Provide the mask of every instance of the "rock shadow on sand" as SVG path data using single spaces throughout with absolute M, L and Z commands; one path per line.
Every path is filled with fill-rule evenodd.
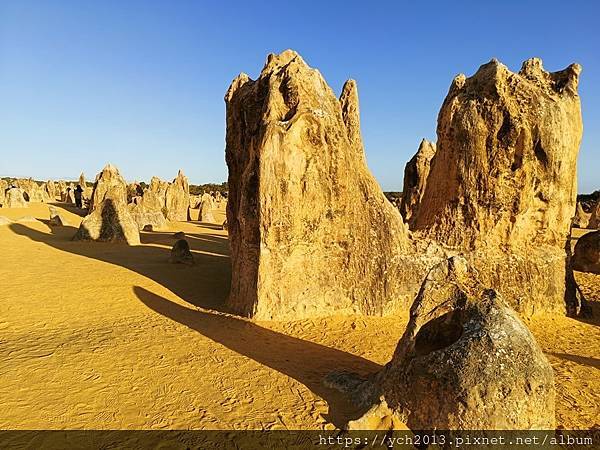
M 548 353 L 551 355 L 560 358 L 564 360 L 573 362 L 582 365 L 591 367 L 600 370 L 600 359 L 564 353 Z
M 133 290 L 137 297 L 149 308 L 159 314 L 191 329 L 239 354 L 290 377 L 298 381 L 327 402 L 329 407 L 329 412 L 325 419 L 341 428 L 350 420 L 360 416 L 364 411 L 349 402 L 343 394 L 336 390 L 327 387 L 322 383 L 326 375 L 337 370 L 347 370 L 365 376 L 381 369 L 380 365 L 356 355 L 284 334 L 264 328 L 248 320 L 225 314 L 208 312 L 189 308 L 170 301 L 141 287 L 135 286 Z
M 130 246 L 125 244 L 111 243 L 81 242 L 71 240 L 78 229 L 72 226 L 56 227 L 51 229 L 51 233 L 45 233 L 14 222 L 9 228 L 15 233 L 59 250 L 119 266 L 135 272 L 160 284 L 187 302 L 200 307 L 220 311 L 225 311 L 224 303 L 228 294 L 231 281 L 231 269 L 227 237 L 211 234 L 200 234 L 186 233 L 196 264 L 192 267 L 168 263 L 171 247 L 176 240 L 171 233 L 150 232 L 141 234 L 141 242 L 148 245 L 140 245 Z

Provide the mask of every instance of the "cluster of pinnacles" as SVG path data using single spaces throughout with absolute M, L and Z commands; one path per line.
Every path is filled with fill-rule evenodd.
M 383 315 L 410 309 L 412 318 L 391 362 L 371 380 L 344 384 L 363 387 L 351 395 L 377 404 L 368 414 L 381 416 L 382 409 L 413 428 L 552 428 L 554 424 L 554 393 L 552 369 L 516 313 L 527 316 L 539 311 L 580 314 L 584 302 L 573 279 L 568 242 L 576 195 L 576 162 L 583 128 L 577 89 L 580 67 L 575 64 L 560 72 L 546 73 L 539 59 L 529 59 L 516 74 L 494 59 L 470 77 L 456 76 L 439 113 L 436 144 L 424 141 L 406 169 L 401 213 L 388 202 L 367 167 L 361 136 L 356 82 L 349 79 L 338 99 L 318 71 L 308 66 L 298 54 L 290 50 L 270 56 L 256 81 L 241 73 L 232 83 L 225 97 L 227 112 L 226 159 L 229 169 L 229 198 L 227 216 L 232 254 L 232 283 L 228 304 L 233 312 L 258 319 L 295 319 L 333 313 Z

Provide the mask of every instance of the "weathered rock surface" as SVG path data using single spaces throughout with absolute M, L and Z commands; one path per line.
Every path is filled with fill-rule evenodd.
M 161 211 L 166 216 L 166 193 L 169 183 L 164 181 L 157 177 L 152 177 L 149 187 L 143 192 L 143 201 L 144 205 L 148 210 Z
M 131 203 L 135 197 L 139 197 L 143 196 L 144 191 L 142 187 L 139 183 L 135 182 L 134 182 L 127 185 L 127 199 L 128 203 Z
M 400 210 L 405 222 L 410 223 L 412 217 L 415 216 L 421 201 L 430 169 L 430 164 L 431 160 L 435 154 L 436 148 L 435 144 L 423 138 L 417 152 L 405 166 L 403 187 Z
M 186 221 L 190 220 L 189 205 L 189 184 L 187 178 L 180 169 L 177 176 L 167 188 L 165 194 L 166 218 L 171 221 Z
M 227 113 L 226 157 L 229 170 L 227 217 L 232 253 L 232 282 L 228 305 L 235 313 L 262 319 L 303 317 L 329 314 L 335 311 L 370 314 L 383 314 L 408 305 L 419 286 L 424 270 L 414 256 L 410 257 L 412 244 L 398 211 L 386 200 L 380 188 L 366 166 L 360 131 L 359 110 L 355 83 L 351 80 L 346 83 L 339 101 L 318 71 L 309 67 L 298 54 L 289 50 L 279 55 L 270 55 L 258 79 L 254 81 L 243 73 L 233 81 L 225 97 Z
M 8 188 L 8 183 L 6 180 L 0 179 L 0 206 L 4 205 L 6 198 L 6 192 Z
M 573 269 L 579 271 L 600 274 L 600 231 L 595 231 L 586 234 L 578 239 L 574 249 L 572 264 Z
M 178 239 L 172 248 L 170 257 L 168 262 L 179 264 L 194 265 L 194 259 L 193 255 L 190 250 L 189 243 L 184 239 Z
M 108 164 L 96 177 L 92 195 L 89 204 L 89 210 L 91 214 L 105 199 L 111 199 L 114 205 L 117 206 L 127 205 L 127 186 L 125 181 L 116 167 L 110 164 Z
M 374 407 L 358 422 L 352 423 L 354 429 L 361 423 L 368 423 L 375 413 L 380 422 L 382 412 L 391 411 L 388 421 L 406 424 L 410 429 L 425 430 L 435 429 L 458 430 L 554 429 L 554 377 L 552 368 L 531 334 L 512 309 L 507 306 L 494 290 L 484 288 L 476 281 L 474 271 L 470 270 L 464 258 L 454 257 L 433 267 L 426 278 L 410 310 L 410 320 L 391 360 L 377 376 L 374 388 L 370 387 L 366 394 L 373 396 L 380 395 L 386 407 L 379 411 Z
M 66 197 L 66 192 L 68 187 L 66 182 L 63 180 L 59 180 L 56 184 L 57 193 L 57 197 L 59 198 L 61 202 L 65 202 L 64 201 Z
M 74 189 L 74 187 L 72 183 L 67 186 L 65 185 L 64 191 L 61 191 L 61 201 L 68 204 L 75 204 Z
M 139 230 L 156 231 L 164 230 L 168 228 L 168 224 L 162 212 L 158 211 L 146 210 L 140 205 L 131 205 L 130 203 L 129 209 L 131 216 L 136 223 Z
M 201 222 L 212 223 L 216 223 L 215 219 L 212 212 L 214 206 L 212 197 L 205 193 L 202 197 L 201 202 L 199 208 L 199 215 L 198 220 Z
M 48 209 L 49 207 L 49 212 L 50 218 L 48 224 L 50 226 L 65 226 L 69 225 L 67 220 L 64 216 L 59 210 L 59 209 L 49 204 Z
M 51 201 L 54 201 L 60 196 L 59 189 L 56 183 L 52 180 L 48 180 L 45 186 L 46 192 L 48 196 Z
M 578 228 L 587 228 L 591 219 L 592 213 L 587 213 L 585 212 L 581 203 L 577 202 L 575 216 L 574 214 L 572 225 Z
M 31 179 L 18 179 L 14 181 L 14 185 L 22 190 L 25 200 L 29 202 L 48 202 L 50 199 L 46 191 L 45 186 L 39 184 L 30 178 Z
M 28 203 L 25 199 L 23 192 L 20 188 L 13 187 L 8 189 L 5 193 L 5 199 L 2 207 L 11 208 L 24 208 L 28 207 Z
M 576 197 L 576 163 L 582 132 L 580 101 L 577 92 L 580 67 L 575 64 L 560 72 L 547 73 L 538 58 L 524 62 L 520 73 L 512 73 L 496 60 L 484 65 L 470 79 L 461 74 L 455 78 L 439 114 L 437 133 L 437 147 L 418 212 L 411 224 L 416 236 L 430 238 L 455 250 L 463 252 L 479 271 L 482 282 L 497 289 L 518 312 L 526 314 L 542 310 L 559 312 L 575 314 L 578 308 L 573 289 L 565 283 L 568 273 L 566 248 Z
M 92 195 L 91 194 L 89 213 L 83 220 L 77 233 L 73 240 L 89 240 L 105 242 L 124 242 L 131 245 L 140 243 L 138 226 L 132 217 L 127 206 L 127 187 L 125 181 L 120 174 L 117 168 L 108 164 L 96 178 Z
M 201 201 L 201 197 L 200 195 L 196 195 L 190 194 L 189 199 L 190 197 L 190 208 L 194 209 L 199 207 Z

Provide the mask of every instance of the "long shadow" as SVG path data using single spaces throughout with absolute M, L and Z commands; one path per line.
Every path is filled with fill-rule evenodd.
M 600 359 L 589 357 L 585 357 L 577 355 L 573 355 L 564 353 L 549 353 L 552 355 L 559 358 L 577 363 L 577 364 L 589 366 L 600 370 Z
M 48 202 L 48 205 L 50 205 L 62 208 L 69 212 L 70 212 L 81 217 L 85 217 L 87 214 L 87 208 L 80 208 L 73 204 L 68 204 L 68 203 L 52 201 L 53 202 Z
M 203 226 L 203 227 L 215 230 L 221 230 L 223 229 L 222 225 L 217 224 L 213 223 L 197 221 L 191 220 L 193 221 L 189 221 L 192 223 Z
M 150 309 L 193 330 L 194 330 L 236 352 L 297 380 L 328 403 L 329 407 L 328 421 L 341 428 L 347 421 L 358 417 L 363 411 L 351 404 L 344 395 L 337 391 L 324 386 L 322 381 L 327 374 L 341 369 L 365 375 L 381 370 L 381 366 L 369 360 L 335 349 L 263 328 L 249 321 L 227 315 L 194 310 L 172 302 L 141 287 L 135 286 L 134 291 L 138 298 Z
M 225 311 L 224 302 L 228 294 L 231 281 L 231 273 L 228 240 L 225 236 L 186 233 L 196 264 L 192 267 L 168 263 L 170 248 L 176 240 L 171 233 L 141 233 L 141 242 L 164 245 L 168 248 L 162 248 L 150 245 L 130 246 L 122 244 L 70 241 L 78 229 L 71 226 L 51 228 L 52 234 L 47 234 L 18 223 L 9 224 L 10 229 L 17 234 L 28 237 L 33 241 L 42 243 L 62 251 L 80 255 L 126 268 L 157 282 L 189 303 L 208 309 Z
M 575 317 L 574 319 L 580 322 L 596 326 L 600 326 L 600 301 L 586 297 L 588 310 L 590 312 L 587 316 L 581 317 Z

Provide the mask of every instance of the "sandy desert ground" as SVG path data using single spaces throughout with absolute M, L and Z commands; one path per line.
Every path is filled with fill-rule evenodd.
M 72 226 L 52 229 L 44 223 L 49 216 L 47 204 L 33 204 L 27 209 L 0 209 L 0 214 L 13 220 L 26 216 L 37 218 L 0 226 L 0 297 L 3 304 L 0 319 L 0 429 L 299 429 L 340 427 L 357 413 L 340 395 L 322 385 L 323 375 L 340 368 L 362 373 L 373 372 L 389 360 L 408 317 L 378 318 L 344 317 L 288 322 L 251 322 L 218 311 L 227 294 L 230 278 L 227 233 L 216 226 L 194 222 L 172 224 L 170 232 L 143 232 L 141 246 L 78 242 L 70 241 L 81 219 L 74 209 L 61 205 Z M 527 322 L 555 370 L 557 395 L 557 426 L 568 429 L 600 427 L 600 276 L 577 273 L 577 277 L 596 314 L 590 321 L 540 315 Z M 196 259 L 195 267 L 167 264 L 174 231 L 185 231 Z M 224 220 L 224 211 L 217 211 L 216 220 Z

